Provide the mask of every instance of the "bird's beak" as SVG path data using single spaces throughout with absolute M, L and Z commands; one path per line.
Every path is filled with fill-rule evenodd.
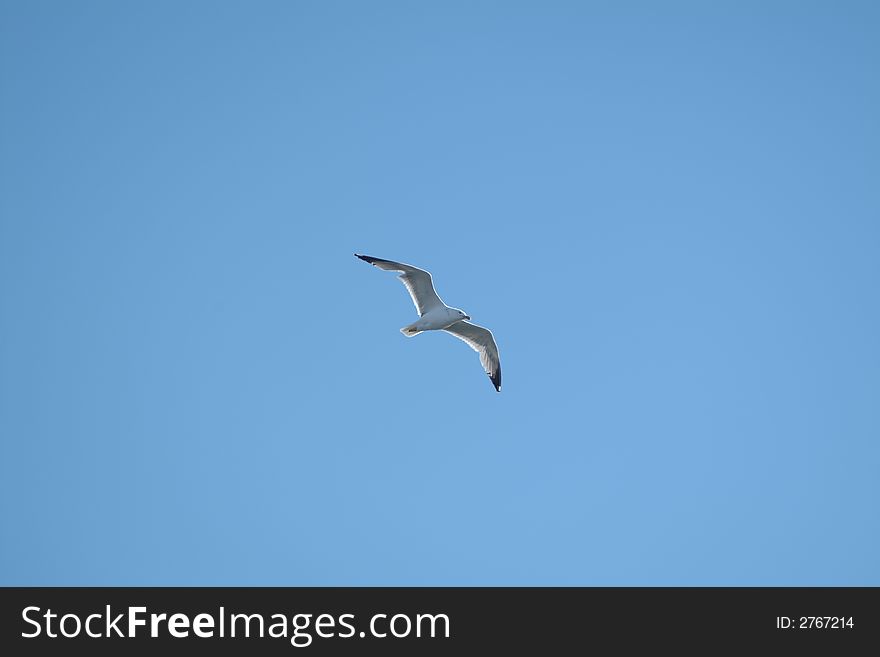
M 466 320 L 470 320 L 471 318 L 469 316 L 465 315 L 464 318 Z

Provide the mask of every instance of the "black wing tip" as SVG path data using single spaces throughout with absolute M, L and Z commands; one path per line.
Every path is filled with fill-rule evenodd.
M 501 390 L 501 377 L 500 370 L 493 375 L 489 375 L 490 379 L 496 390 L 499 394 Z
M 358 258 L 370 264 L 374 265 L 378 262 L 392 262 L 383 259 L 365 255 L 355 253 L 354 255 Z

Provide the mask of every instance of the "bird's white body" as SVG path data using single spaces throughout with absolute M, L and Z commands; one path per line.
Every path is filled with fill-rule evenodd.
M 434 307 L 422 316 L 415 322 L 401 329 L 401 332 L 408 337 L 412 337 L 420 332 L 432 330 L 444 330 L 456 323 L 462 321 L 462 311 L 444 305 L 441 307 Z

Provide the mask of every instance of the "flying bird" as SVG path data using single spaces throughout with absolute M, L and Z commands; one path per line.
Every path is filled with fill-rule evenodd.
M 464 311 L 446 306 L 434 290 L 431 274 L 424 270 L 406 264 L 359 254 L 353 254 L 358 258 L 383 270 L 401 272 L 399 277 L 407 289 L 420 316 L 419 320 L 399 330 L 406 336 L 411 338 L 422 332 L 432 330 L 442 330 L 458 338 L 466 343 L 479 354 L 481 363 L 498 393 L 501 388 L 501 370 L 498 349 L 491 331 L 485 328 L 469 322 L 470 318 Z

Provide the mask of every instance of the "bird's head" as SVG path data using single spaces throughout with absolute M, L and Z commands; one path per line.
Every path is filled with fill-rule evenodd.
M 465 320 L 470 320 L 471 318 L 463 311 L 459 309 L 451 309 L 454 316 L 457 316 L 458 321 Z

